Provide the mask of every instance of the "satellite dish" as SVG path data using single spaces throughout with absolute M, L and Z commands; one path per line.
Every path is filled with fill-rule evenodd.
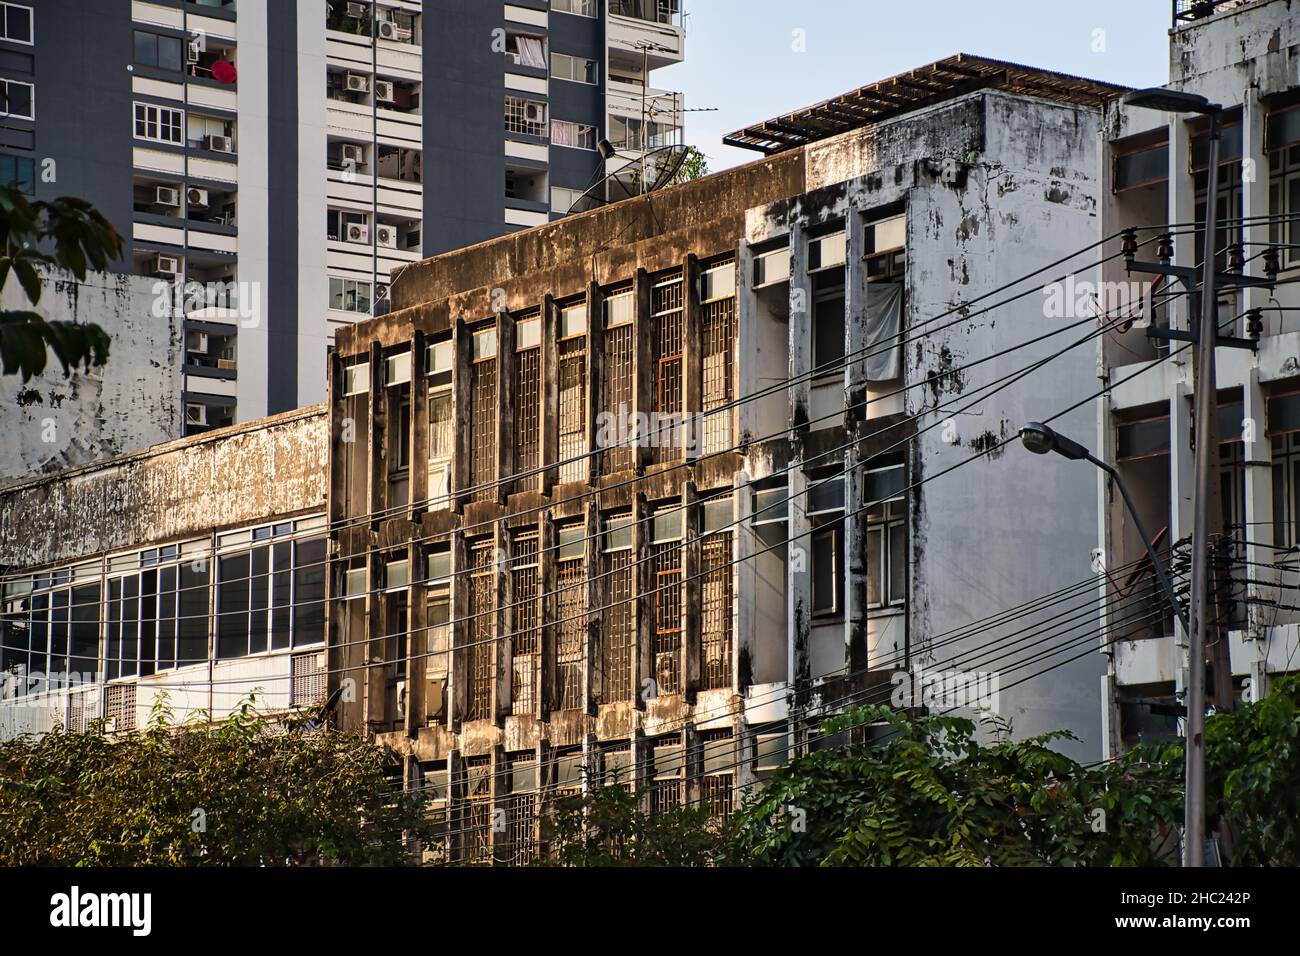
M 607 175 L 588 189 L 570 205 L 568 213 L 582 212 L 659 190 L 671 184 L 688 156 L 689 147 L 684 145 L 671 145 L 647 151 L 642 158 L 633 159 Z M 643 168 L 645 183 L 641 183 Z

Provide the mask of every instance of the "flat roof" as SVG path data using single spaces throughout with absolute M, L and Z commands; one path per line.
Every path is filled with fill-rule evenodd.
M 723 137 L 724 144 L 770 154 L 798 147 L 985 88 L 1042 97 L 1063 102 L 1099 107 L 1108 99 L 1127 92 L 1130 88 L 994 59 L 961 53 L 942 60 L 868 85 L 814 105 L 746 127 Z

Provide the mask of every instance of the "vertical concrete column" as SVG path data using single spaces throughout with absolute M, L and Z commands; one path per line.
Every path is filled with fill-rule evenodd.
M 681 516 L 683 529 L 681 564 L 683 581 L 681 658 L 682 690 L 686 700 L 693 704 L 701 681 L 702 630 L 701 610 L 703 581 L 700 576 L 702 560 L 702 546 L 699 538 L 700 526 L 697 488 L 693 480 L 683 484 L 682 501 L 683 507 Z
M 468 613 L 470 588 L 468 551 L 463 531 L 456 531 L 451 535 L 450 544 L 451 581 L 450 586 L 450 613 L 451 617 L 447 699 L 447 729 L 453 732 L 459 732 L 467 707 L 467 655 L 465 647 L 469 629 L 466 619 Z
M 428 475 L 429 441 L 427 336 L 421 331 L 415 330 L 412 342 L 412 380 L 410 385 L 411 407 L 410 421 L 411 433 L 410 440 L 409 497 L 410 501 L 409 514 L 413 521 L 428 508 Z
M 452 324 L 453 363 L 452 368 L 453 413 L 453 449 L 449 480 L 450 506 L 457 513 L 462 513 L 468 498 L 459 494 L 469 487 L 470 461 L 472 451 L 470 434 L 471 406 L 471 337 L 468 327 L 463 320 L 456 318 Z
M 633 458 L 637 474 L 642 474 L 650 458 L 651 449 L 647 447 L 647 427 L 653 430 L 653 423 L 649 426 L 644 425 L 657 407 L 657 398 L 655 394 L 655 369 L 658 360 L 656 331 L 651 316 L 651 280 L 646 270 L 638 268 L 635 279 L 635 299 L 633 375 L 633 420 L 636 436 Z
M 802 465 L 802 453 L 801 448 L 790 460 L 788 476 L 788 501 L 787 620 L 787 679 L 792 684 L 807 679 L 810 673 L 809 646 L 811 611 L 810 575 L 811 561 L 810 523 L 806 513 L 806 498 L 807 478 Z
M 702 317 L 700 290 L 701 269 L 698 258 L 693 254 L 688 254 L 682 264 L 683 286 L 683 388 L 682 419 L 679 430 L 683 447 L 684 460 L 690 462 L 697 458 L 703 439 L 701 431 L 702 423 L 697 416 L 702 410 L 703 371 L 702 352 Z
M 499 481 L 492 499 L 504 504 L 513 488 L 505 479 L 516 472 L 514 457 L 515 413 L 517 402 L 515 391 L 517 354 L 516 349 L 516 321 L 508 311 L 501 311 L 496 314 L 497 344 L 497 396 L 498 406 L 497 477 Z
M 539 654 L 540 692 L 537 698 L 539 719 L 547 720 L 556 702 L 555 680 L 556 670 L 556 638 L 554 622 L 557 608 L 555 547 L 557 539 L 554 520 L 548 511 L 542 515 L 539 534 L 538 575 L 541 609 Z
M 604 571 L 600 514 L 597 500 L 593 497 L 586 503 L 585 542 L 586 593 L 587 607 L 593 610 L 585 620 L 584 676 L 583 699 L 587 713 L 596 714 L 596 706 L 602 695 L 604 679 L 600 649 L 601 645 L 601 622 L 610 611 L 603 610 L 608 599 L 608 579 L 602 575 Z
M 429 646 L 427 627 L 427 587 L 428 569 L 423 545 L 416 540 L 408 544 L 408 557 L 411 583 L 409 587 L 407 656 L 405 677 L 406 683 L 406 702 L 405 729 L 408 737 L 415 739 L 426 722 L 425 677 L 428 663 L 427 650 Z
M 490 750 L 490 774 L 491 810 L 489 817 L 489 836 L 490 858 L 494 860 L 498 853 L 506 849 L 510 835 L 508 826 L 501 826 L 501 821 L 508 821 L 508 812 L 498 812 L 505 811 L 509 795 L 509 787 L 506 774 L 508 765 L 503 747 L 499 743 Z
M 842 538 L 845 551 L 843 591 L 845 596 L 844 611 L 844 639 L 845 663 L 850 675 L 870 666 L 869 654 L 867 596 L 867 580 L 866 515 L 860 510 L 864 502 L 864 465 L 856 444 L 845 451 L 844 495 L 845 501 L 845 514 Z M 857 424 L 850 424 L 849 428 L 857 430 Z
M 493 665 L 492 698 L 492 711 L 498 724 L 511 712 L 511 694 L 513 637 L 508 637 L 510 581 L 508 570 L 508 535 L 503 521 L 496 521 L 493 526 L 493 583 L 495 599 L 495 610 L 492 616 L 492 645 L 488 648 Z
M 460 751 L 456 749 L 449 752 L 447 760 L 448 772 L 448 822 L 447 851 L 449 860 L 459 862 L 464 858 L 465 830 L 468 817 L 466 800 L 467 788 L 464 762 Z
M 367 510 L 372 528 L 376 527 L 379 521 L 378 514 L 386 505 L 387 492 L 386 458 L 389 445 L 387 438 L 387 405 L 384 384 L 384 363 L 381 345 L 377 341 L 370 344 L 370 375 L 369 474 L 369 491 L 367 499 Z
M 1193 528 L 1194 454 L 1191 449 L 1192 419 L 1191 389 L 1189 380 L 1191 372 L 1190 363 L 1180 367 L 1183 377 L 1170 388 L 1170 524 L 1169 543 L 1190 537 Z M 1176 615 L 1173 624 L 1176 642 L 1179 647 L 1180 663 L 1175 688 L 1181 693 L 1187 685 L 1189 637 Z
M 558 476 L 558 469 L 554 466 L 559 459 L 558 396 L 558 313 L 553 296 L 548 293 L 543 298 L 541 309 L 541 353 L 540 386 L 542 402 L 540 426 L 540 463 L 545 467 L 540 476 L 539 486 L 542 494 L 550 495 Z
M 364 665 L 365 709 L 365 720 L 368 725 L 382 721 L 385 717 L 385 629 L 383 617 L 384 602 L 380 592 L 382 586 L 383 564 L 377 551 L 371 548 L 367 554 L 368 564 L 366 606 L 367 635 Z
M 749 488 L 749 475 L 742 469 L 734 475 L 732 554 L 735 599 L 733 603 L 733 649 L 731 665 L 733 691 L 743 696 L 752 682 L 752 672 L 749 666 L 742 668 L 741 661 L 752 661 L 754 657 L 755 629 L 756 572 L 752 558 L 761 545 L 756 545 L 750 523 L 752 511 L 752 498 Z
M 638 491 L 633 495 L 632 524 L 633 552 L 634 634 L 632 688 L 637 709 L 645 710 L 646 700 L 645 688 L 647 679 L 654 679 L 656 675 L 654 665 L 652 608 L 647 598 L 654 585 L 653 563 L 649 560 L 651 531 L 647 499 L 643 492 Z
M 845 427 L 866 418 L 867 384 L 864 357 L 867 352 L 865 321 L 867 288 L 865 261 L 865 219 L 861 209 L 852 207 L 846 212 L 847 258 L 845 269 L 845 366 L 843 371 L 845 394 Z
M 1190 139 L 1187 124 L 1178 116 L 1170 116 L 1169 128 L 1168 223 L 1187 223 L 1195 220 L 1195 189 L 1194 178 L 1190 171 Z M 1180 265 L 1195 266 L 1195 236 L 1189 231 L 1174 237 L 1175 262 Z M 1189 329 L 1189 297 L 1182 296 L 1171 302 L 1170 321 L 1171 328 Z M 1150 238 L 1142 234 L 1141 239 Z
M 789 351 L 788 374 L 792 381 L 788 388 L 789 422 L 797 442 L 808 432 L 810 387 L 807 377 L 811 361 L 812 292 L 810 278 L 807 269 L 807 247 L 806 232 L 800 218 L 792 215 L 790 235 L 791 265 L 789 323 Z
M 602 455 L 596 454 L 598 433 L 597 422 L 602 407 L 603 373 L 603 339 L 604 335 L 603 312 L 603 294 L 599 285 L 594 280 L 588 284 L 586 296 L 587 320 L 586 352 L 588 373 L 585 388 L 586 429 L 585 446 L 588 452 L 586 466 L 587 484 L 595 485 L 601 473 Z
M 754 274 L 754 258 L 751 245 L 742 239 L 737 248 L 736 327 L 737 331 L 736 398 L 754 395 L 759 389 L 756 358 L 758 354 L 757 303 L 753 284 Z M 757 435 L 758 410 L 764 404 L 760 401 L 744 401 L 736 410 L 737 431 L 735 437 L 737 445 Z

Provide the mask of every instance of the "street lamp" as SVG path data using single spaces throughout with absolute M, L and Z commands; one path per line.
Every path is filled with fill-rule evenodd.
M 1209 505 L 1213 483 L 1218 481 L 1216 421 L 1217 397 L 1215 350 L 1217 336 L 1216 253 L 1218 174 L 1223 108 L 1200 95 L 1163 88 L 1152 88 L 1131 92 L 1122 99 L 1125 105 L 1174 113 L 1206 115 L 1209 119 L 1205 218 L 1199 326 L 1196 330 L 1194 361 L 1195 415 L 1195 486 L 1190 611 L 1193 626 L 1187 629 L 1189 640 L 1187 700 L 1184 865 L 1197 868 L 1204 865 L 1205 832 L 1204 755 L 1205 675 L 1209 587 Z
M 1145 548 L 1160 586 L 1175 613 L 1186 629 L 1187 622 L 1167 573 L 1139 517 L 1126 485 L 1115 468 L 1092 455 L 1087 448 L 1039 422 L 1030 422 L 1020 429 L 1020 435 L 1023 445 L 1031 452 L 1042 455 L 1054 452 L 1070 460 L 1087 460 L 1110 476 L 1117 484 L 1127 508 Z

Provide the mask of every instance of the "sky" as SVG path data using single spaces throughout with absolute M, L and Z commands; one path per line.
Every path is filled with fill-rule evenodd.
M 686 141 L 704 150 L 713 172 L 761 157 L 757 152 L 722 146 L 724 134 L 961 52 L 984 56 L 1135 87 L 1161 85 L 1168 79 L 1168 33 L 1172 9 L 1168 0 L 1089 0 L 1085 3 L 1054 0 L 698 0 L 683 0 L 687 38 L 685 62 L 654 72 L 652 82 L 657 88 L 683 91 L 688 109 L 711 107 L 717 111 L 687 113 Z

